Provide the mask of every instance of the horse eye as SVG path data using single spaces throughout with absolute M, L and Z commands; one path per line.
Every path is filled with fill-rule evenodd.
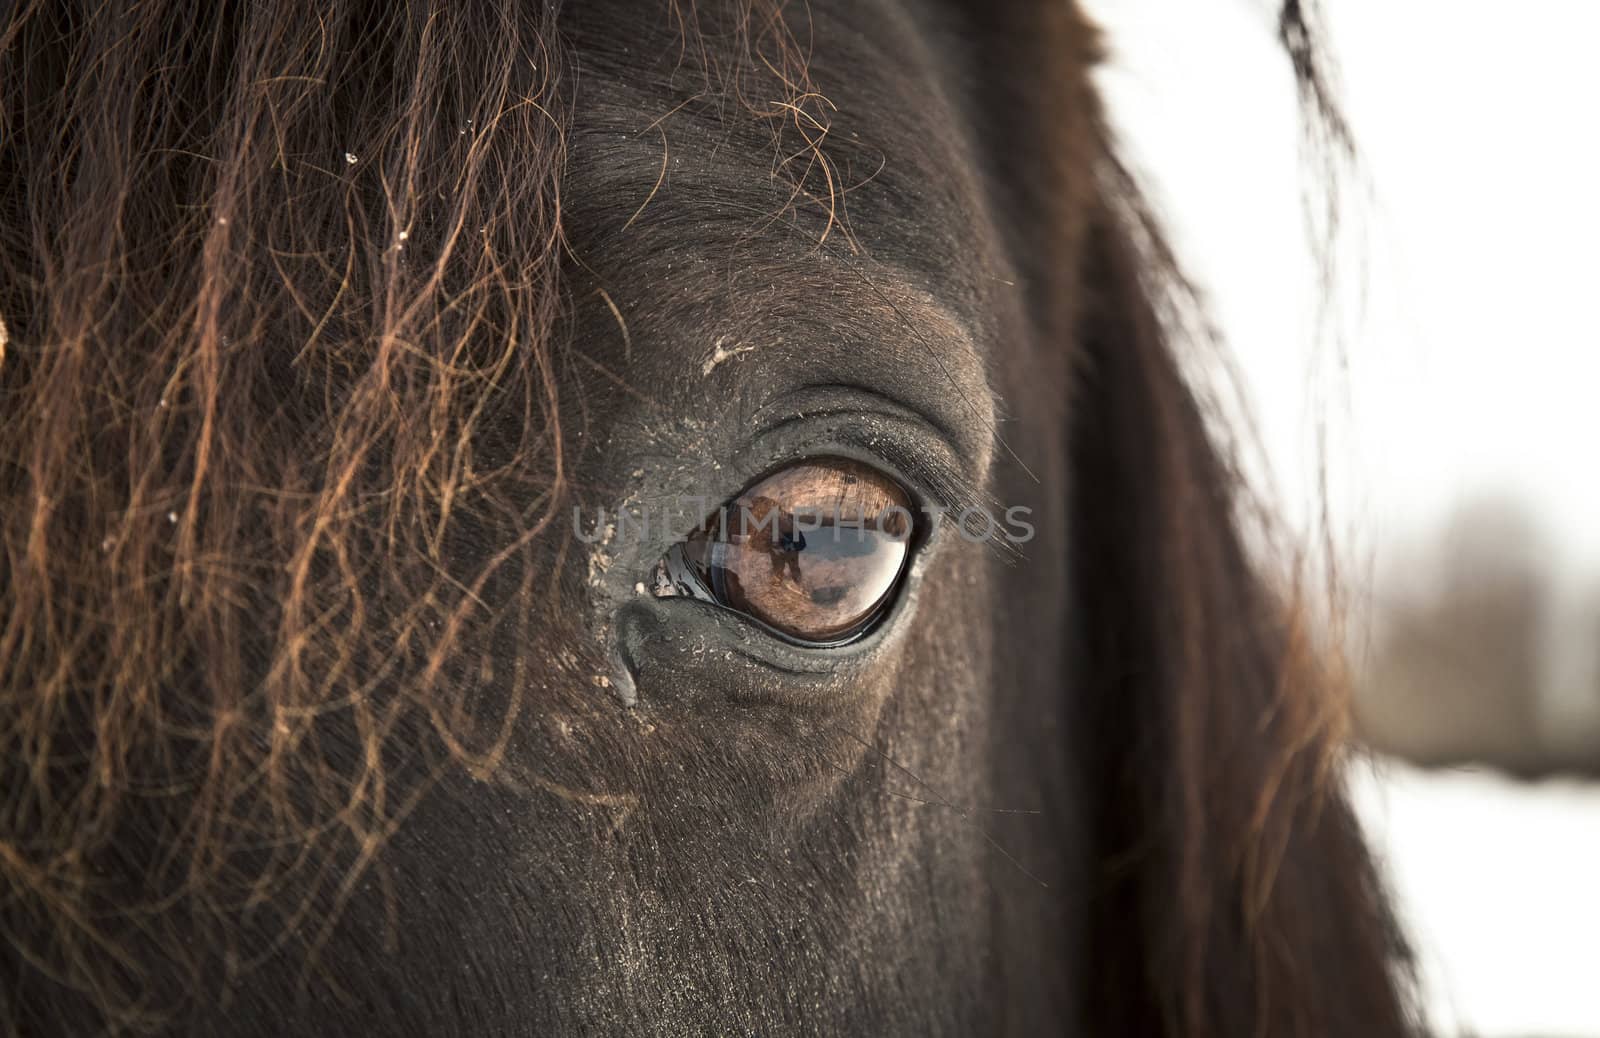
M 910 496 L 895 480 L 867 465 L 839 457 L 796 462 L 757 481 L 705 520 L 688 538 L 671 548 L 657 565 L 654 592 L 659 596 L 683 595 L 713 602 L 757 621 L 789 640 L 812 648 L 841 645 L 865 634 L 892 604 L 907 563 L 913 526 Z

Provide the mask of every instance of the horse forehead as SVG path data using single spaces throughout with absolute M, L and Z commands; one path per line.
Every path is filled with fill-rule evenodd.
M 719 371 L 717 345 L 730 355 L 760 343 L 763 380 L 772 389 L 825 361 L 845 371 L 859 365 L 893 367 L 918 384 L 960 383 L 943 391 L 974 398 L 987 396 L 986 354 L 1006 333 L 997 320 L 1015 276 L 989 214 L 984 173 L 962 121 L 970 117 L 948 90 L 950 37 L 877 0 L 845 3 L 813 3 L 781 30 L 737 34 L 711 17 L 690 25 L 584 7 L 565 29 L 579 64 L 562 206 L 581 280 L 593 275 L 605 293 L 585 345 L 606 357 L 649 385 L 695 383 L 708 364 Z M 804 51 L 784 56 L 803 37 Z
M 681 230 L 721 223 L 757 225 L 776 216 L 791 217 L 802 246 L 823 239 L 935 274 L 956 252 L 970 258 L 985 247 L 985 191 L 968 124 L 973 116 L 961 104 L 960 42 L 880 0 L 805 4 L 776 24 L 731 31 L 712 15 L 686 25 L 631 15 L 607 16 L 589 8 L 566 32 L 579 62 L 567 176 L 569 212 L 581 226 L 587 208 L 624 206 L 628 226 L 669 218 Z M 729 17 L 748 3 L 702 4 Z

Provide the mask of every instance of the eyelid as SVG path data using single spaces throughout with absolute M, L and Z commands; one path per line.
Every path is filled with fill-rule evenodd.
M 628 462 L 635 481 L 643 480 L 658 505 L 677 495 L 702 497 L 707 511 L 732 498 L 765 473 L 807 457 L 826 455 L 850 458 L 876 467 L 897 481 L 912 501 L 916 526 L 900 589 L 867 632 L 845 644 L 819 649 L 776 637 L 752 618 L 708 602 L 657 597 L 649 591 L 659 559 L 700 525 L 705 514 L 683 515 L 681 527 L 659 526 L 611 560 L 598 577 L 606 590 L 597 600 L 615 655 L 614 680 L 626 702 L 644 670 L 658 665 L 703 685 L 729 682 L 728 694 L 761 698 L 774 686 L 729 677 L 762 672 L 781 674 L 796 683 L 780 698 L 789 702 L 793 688 L 804 687 L 819 703 L 832 701 L 841 677 L 868 667 L 907 635 L 920 598 L 923 580 L 948 539 L 947 523 L 932 522 L 929 508 L 959 508 L 969 482 L 959 458 L 925 421 L 895 406 L 877 407 L 880 399 L 852 392 L 856 406 L 801 409 L 769 416 L 764 427 L 745 421 L 739 447 L 694 467 L 677 458 Z
M 895 479 L 910 497 L 919 532 L 906 581 L 914 586 L 920 572 L 941 550 L 949 520 L 935 520 L 935 509 L 957 514 L 967 507 L 994 507 L 979 483 L 984 477 L 970 458 L 964 458 L 925 416 L 894 398 L 850 386 L 825 385 L 785 394 L 718 425 L 716 436 L 701 440 L 705 454 L 652 454 L 646 449 L 618 459 L 616 481 L 631 489 L 608 511 L 647 511 L 651 518 L 649 529 L 598 548 L 604 557 L 593 578 L 604 591 L 595 600 L 596 609 L 609 611 L 635 599 L 666 605 L 649 593 L 658 561 L 672 546 L 690 535 L 703 522 L 705 515 L 765 473 L 808 456 L 836 455 L 873 465 Z M 862 641 L 838 652 L 858 653 Z M 584 513 L 592 522 L 595 506 L 586 506 Z M 808 669 L 797 660 L 786 667 Z M 877 629 L 862 642 L 877 640 Z
M 853 385 L 828 383 L 805 387 L 765 402 L 752 415 L 756 439 L 780 433 L 794 425 L 813 430 L 819 422 L 828 432 L 812 454 L 831 453 L 866 461 L 873 460 L 912 494 L 920 513 L 930 504 L 950 512 L 983 502 L 986 473 L 975 470 L 974 459 L 936 418 L 898 399 Z

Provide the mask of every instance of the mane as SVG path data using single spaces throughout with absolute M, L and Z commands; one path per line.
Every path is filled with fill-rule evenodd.
M 1253 445 L 1236 437 L 1222 450 L 1217 424 L 1181 371 L 1180 349 L 1221 345 L 1197 289 L 1186 277 L 1102 121 L 1103 206 L 1092 226 L 1072 432 L 1075 509 L 1070 519 L 1079 616 L 1086 617 L 1083 687 L 1097 690 L 1083 724 L 1097 734 L 1096 837 L 1108 867 L 1091 940 L 1097 1023 L 1108 1033 L 1225 1035 L 1412 1034 L 1421 1027 L 1413 1015 L 1409 952 L 1340 784 L 1348 743 L 1349 702 L 1341 662 L 1311 627 L 1316 610 L 1295 575 L 1285 595 L 1264 580 L 1242 534 L 1254 528 L 1272 544 L 1278 534 L 1270 508 L 1254 496 L 1234 452 Z M 1302 158 L 1322 177 L 1321 195 L 1307 194 L 1311 223 L 1321 234 L 1323 287 L 1331 290 L 1342 178 L 1359 165 L 1355 144 L 1318 42 L 1317 10 L 1309 3 L 1287 0 L 1279 11 L 1278 38 L 1292 66 L 1305 118 Z
M 54 982 L 104 1008 L 112 1029 L 156 1026 L 165 1009 L 143 979 L 144 955 L 190 965 L 221 948 L 243 971 L 260 949 L 235 947 L 237 919 L 293 888 L 280 931 L 315 925 L 308 907 L 345 897 L 434 772 L 450 759 L 480 772 L 497 764 L 520 704 L 469 701 L 470 680 L 518 630 L 519 611 L 483 612 L 484 600 L 534 599 L 541 575 L 529 548 L 556 515 L 565 482 L 552 328 L 560 308 L 561 59 L 546 5 L 440 8 L 427 17 L 353 4 L 321 17 L 312 32 L 280 5 L 95 4 L 79 11 L 41 2 L 15 7 L 0 31 L 0 311 L 11 333 L 0 376 L 0 819 L 0 940 L 8 949 L 0 1005 Z M 148 855 L 149 887 L 117 890 L 94 866 L 105 854 Z M 392 741 L 422 728 L 448 751 L 424 760 L 426 741 L 398 763 Z M 494 529 L 494 552 L 468 551 Z
M 1239 511 L 1245 492 L 1239 471 L 1210 444 L 1207 417 L 1176 368 L 1156 302 L 1183 282 L 1168 273 L 1161 250 L 1124 208 L 1091 230 L 1093 255 L 1073 420 L 1073 569 L 1085 659 L 1078 686 L 1095 690 L 1079 723 L 1095 733 L 1095 839 L 1107 864 L 1091 937 L 1096 1015 L 1109 1033 L 1234 1035 L 1407 1034 L 1414 1028 L 1403 997 L 1409 956 L 1340 785 L 1348 716 L 1340 669 L 1310 629 L 1306 603 L 1282 598 L 1263 582 L 1240 537 Z M 1138 194 L 1125 182 L 1119 197 L 1133 205 Z
M 0 21 L 0 461 L 0 940 L 0 1023 L 21 1031 L 56 1025 L 40 1007 L 83 1000 L 111 1032 L 159 1029 L 183 994 L 151 982 L 143 962 L 177 963 L 198 990 L 216 960 L 235 978 L 321 919 L 381 864 L 380 848 L 441 773 L 495 771 L 525 702 L 475 696 L 473 676 L 502 665 L 561 600 L 545 539 L 570 489 L 558 387 L 568 362 L 557 332 L 565 307 L 561 183 L 571 81 L 549 5 L 443 6 L 427 15 L 340 4 L 310 31 L 276 4 L 21 4 Z M 1275 1034 L 1400 1033 L 1389 966 L 1401 953 L 1351 815 L 1331 783 L 1340 735 L 1323 668 L 1292 612 L 1263 592 L 1235 532 L 1237 479 L 1180 377 L 1159 308 L 1183 283 L 1104 134 L 1104 205 L 1095 215 L 1075 428 L 1075 538 L 1089 687 L 1100 688 L 1097 838 L 1111 861 L 1094 920 L 1096 1022 L 1109 1033 Z M 742 5 L 740 44 L 782 103 L 699 54 L 708 82 L 790 135 L 795 205 L 818 204 L 850 235 L 825 152 L 826 115 L 778 2 Z M 1302 3 L 1287 0 L 1280 33 L 1322 141 L 1349 147 Z M 670 4 L 692 58 L 701 38 L 693 13 Z M 105 861 L 138 861 L 146 882 L 131 890 Z

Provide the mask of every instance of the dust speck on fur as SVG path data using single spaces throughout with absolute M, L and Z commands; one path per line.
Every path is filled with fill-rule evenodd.
M 587 579 L 591 586 L 597 586 L 601 575 L 608 569 L 612 561 L 612 556 L 606 549 L 616 536 L 616 522 L 607 522 L 595 548 L 589 556 L 587 570 Z
M 727 336 L 721 336 L 717 340 L 712 351 L 708 354 L 702 365 L 702 376 L 709 376 L 715 368 L 727 360 L 738 355 L 750 352 L 755 349 L 755 345 L 746 345 L 727 348 L 725 344 L 727 340 Z

